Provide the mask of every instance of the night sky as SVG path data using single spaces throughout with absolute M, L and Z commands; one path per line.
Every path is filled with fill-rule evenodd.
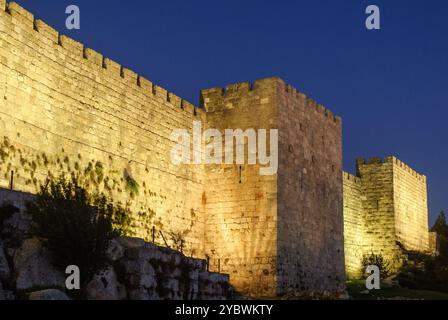
M 199 105 L 199 90 L 239 82 L 274 76 L 279 77 L 341 116 L 344 122 L 344 169 L 353 173 L 355 158 L 394 155 L 428 177 L 431 225 L 439 211 L 448 208 L 447 190 L 448 172 L 447 126 L 448 116 L 448 0 L 379 0 L 373 1 L 351 0 L 264 1 L 242 0 L 213 1 L 133 0 L 126 1 L 110 0 L 44 0 L 34 1 L 18 0 L 19 3 L 62 33 L 66 34 L 195 104 Z M 381 31 L 368 31 L 365 27 L 365 8 L 371 3 L 381 8 Z M 81 8 L 81 30 L 70 31 L 65 28 L 65 8 L 72 3 Z

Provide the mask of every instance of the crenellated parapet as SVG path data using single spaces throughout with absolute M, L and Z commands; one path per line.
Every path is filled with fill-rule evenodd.
M 344 182 L 347 181 L 357 184 L 360 184 L 362 180 L 361 179 L 361 178 L 344 171 L 343 174 L 343 178 Z
M 236 103 L 235 102 L 240 100 L 258 98 L 261 100 L 261 104 L 272 102 L 275 96 L 278 85 L 283 82 L 281 79 L 274 77 L 273 78 L 269 78 L 257 80 L 253 84 L 249 82 L 236 83 L 228 85 L 225 87 L 218 87 L 202 90 L 201 91 L 201 105 L 207 112 L 211 112 L 229 110 L 234 108 Z M 246 104 L 239 104 L 246 106 L 244 107 L 250 109 L 252 105 Z
M 67 55 L 73 58 L 73 63 L 79 63 L 89 65 L 101 70 L 104 76 L 108 77 L 113 81 L 118 81 L 126 85 L 134 88 L 138 88 L 151 99 L 156 99 L 163 103 L 172 105 L 185 112 L 196 115 L 202 114 L 202 110 L 198 110 L 194 105 L 161 87 L 133 71 L 106 57 L 94 50 L 86 47 L 81 43 L 67 36 L 60 33 L 40 19 L 35 19 L 33 14 L 14 2 L 7 3 L 5 0 L 0 0 L 0 11 L 10 15 L 12 20 L 16 20 L 20 25 L 20 27 L 37 32 L 44 43 L 48 45 L 47 50 L 57 50 L 56 46 L 65 51 Z
M 397 239 L 413 248 L 423 248 L 427 239 L 422 237 L 427 219 L 426 178 L 394 157 L 362 159 L 357 160 L 357 176 L 342 171 L 342 119 L 327 108 L 277 77 L 233 84 L 201 91 L 199 108 L 132 70 L 52 28 L 16 3 L 0 0 L 0 187 L 35 193 L 39 185 L 60 173 L 81 175 L 94 191 L 107 192 L 114 199 L 123 203 L 131 199 L 133 214 L 133 233 L 150 240 L 153 227 L 186 235 L 185 244 L 189 255 L 211 258 L 211 266 L 231 274 L 231 280 L 241 292 L 260 297 L 302 292 L 339 292 L 344 290 L 344 239 L 346 245 L 347 265 L 356 273 L 364 253 L 378 252 L 394 258 Z M 254 164 L 220 164 L 176 165 L 171 158 L 173 148 L 178 146 L 171 136 L 175 130 L 194 132 L 196 119 L 204 121 L 203 129 L 212 128 L 221 133 L 226 129 L 279 131 L 278 155 L 268 144 L 265 151 L 276 170 L 270 175 L 260 175 L 261 160 Z M 278 139 L 272 134 L 269 143 Z
M 284 82 L 281 78 L 275 77 L 261 79 L 254 82 L 255 83 L 245 82 L 231 84 L 225 87 L 217 87 L 204 90 L 201 91 L 201 105 L 207 112 L 211 112 L 229 110 L 234 108 L 234 101 L 240 99 L 249 99 L 255 97 L 261 98 L 261 103 L 270 103 L 272 99 L 277 100 L 279 95 L 284 95 L 288 99 L 289 103 L 305 103 L 307 107 L 310 111 L 327 118 L 340 126 L 342 122 L 341 117 L 337 116 L 333 112 L 298 90 L 291 85 Z M 247 108 L 252 107 L 248 104 Z
M 321 117 L 326 118 L 337 125 L 341 125 L 342 121 L 341 117 L 336 115 L 332 111 L 321 104 L 312 98 L 306 95 L 305 93 L 301 92 L 291 85 L 286 83 L 282 81 L 280 88 L 282 92 L 287 98 L 290 103 L 304 103 L 309 110 L 317 115 Z
M 406 172 L 418 179 L 424 182 L 427 180 L 426 176 L 419 173 L 408 165 L 403 162 L 396 157 L 392 156 L 382 158 L 380 157 L 371 157 L 367 159 L 367 160 L 363 158 L 357 159 L 356 164 L 357 162 L 357 167 L 367 165 L 376 165 L 391 164 L 397 167 L 402 169 Z
M 394 272 L 402 266 L 403 253 L 402 248 L 413 251 L 426 252 L 430 250 L 430 240 L 428 232 L 428 213 L 426 176 L 422 175 L 394 156 L 382 157 L 363 158 L 356 160 L 357 176 L 347 173 L 343 173 L 344 199 L 344 208 L 345 248 L 347 272 L 350 277 L 358 277 L 362 275 L 361 262 L 364 255 L 368 255 L 372 253 L 380 254 L 392 264 Z
M 130 203 L 133 212 L 132 235 L 150 239 L 150 231 L 155 224 L 161 228 L 165 223 L 165 232 L 183 232 L 188 228 L 185 244 L 198 255 L 202 255 L 204 233 L 202 195 L 202 172 L 199 168 L 176 166 L 171 162 L 170 151 L 175 144 L 170 135 L 175 129 L 184 129 L 191 132 L 194 121 L 204 119 L 205 112 L 180 97 L 115 61 L 56 30 L 16 3 L 0 0 L 0 187 L 34 194 L 46 180 L 61 175 L 85 175 L 85 184 L 95 192 L 104 192 L 117 202 Z M 93 177 L 94 171 L 99 175 L 100 179 Z

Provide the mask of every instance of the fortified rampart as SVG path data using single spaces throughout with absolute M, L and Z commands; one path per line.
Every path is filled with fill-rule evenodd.
M 135 235 L 149 240 L 153 224 L 167 232 L 185 233 L 189 254 L 203 255 L 204 213 L 202 202 L 203 173 L 200 167 L 174 166 L 170 160 L 170 151 L 174 144 L 170 139 L 171 131 L 177 128 L 185 128 L 191 130 L 194 120 L 205 119 L 203 110 L 195 108 L 189 103 L 102 55 L 59 33 L 40 20 L 34 20 L 33 15 L 14 3 L 9 3 L 6 12 L 3 0 L 0 15 L 0 90 L 1 174 L 0 187 L 9 188 L 12 171 L 14 189 L 34 193 L 48 177 L 56 177 L 63 173 L 82 175 L 91 189 L 104 192 L 123 204 L 132 201 Z
M 402 262 L 403 254 L 402 248 L 409 251 L 430 252 L 429 242 L 427 193 L 426 178 L 393 156 L 384 159 L 378 158 L 370 158 L 367 162 L 363 159 L 357 160 L 357 177 L 344 172 L 344 210 L 346 266 L 348 277 L 359 277 L 362 273 L 362 256 L 373 254 L 380 254 L 391 263 L 392 270 L 399 268 Z
M 133 212 L 133 234 L 151 241 L 153 226 L 165 233 L 165 239 L 158 238 L 159 244 L 170 240 L 167 234 L 179 234 L 185 239 L 184 248 L 186 254 L 210 259 L 211 267 L 230 274 L 232 282 L 241 293 L 260 296 L 302 292 L 341 292 L 344 288 L 343 244 L 342 233 L 341 120 L 276 77 L 258 81 L 251 87 L 249 83 L 235 84 L 223 89 L 203 90 L 202 95 L 202 108 L 198 108 L 113 61 L 58 32 L 15 3 L 0 2 L 0 128 L 1 138 L 0 186 L 34 194 L 48 178 L 56 178 L 62 174 L 79 176 L 85 186 L 93 191 L 107 194 L 116 201 L 129 205 Z M 184 129 L 192 133 L 194 121 L 201 121 L 203 128 L 230 129 L 280 129 L 278 174 L 263 177 L 259 172 L 259 165 L 174 165 L 170 157 L 175 142 L 170 139 L 173 130 Z
M 270 296 L 299 293 L 339 293 L 345 289 L 345 263 L 349 272 L 359 272 L 360 259 L 365 252 L 381 252 L 399 261 L 398 242 L 412 250 L 425 250 L 428 246 L 426 180 L 394 158 L 358 163 L 358 177 L 342 173 L 342 121 L 330 111 L 277 78 L 258 80 L 254 84 L 242 83 L 201 91 L 201 104 L 198 108 L 128 69 L 58 32 L 15 3 L 0 1 L 0 187 L 35 194 L 46 180 L 60 176 L 78 176 L 84 185 L 92 191 L 109 195 L 115 201 L 128 205 L 133 213 L 133 235 L 152 241 L 153 226 L 157 231 L 155 239 L 160 245 L 182 237 L 185 254 L 200 258 L 209 258 L 211 269 L 230 274 L 231 283 L 242 293 L 254 296 Z M 224 139 L 225 129 L 253 129 L 278 130 L 278 171 L 271 175 L 260 175 L 260 164 L 211 164 L 177 165 L 171 161 L 171 152 L 176 145 L 171 135 L 174 130 L 183 129 L 192 134 L 195 122 L 201 122 L 202 130 L 217 129 Z M 245 149 L 246 160 L 255 151 Z M 344 239 L 346 256 L 344 263 Z
M 260 164 L 252 165 L 229 164 L 205 166 L 205 181 L 206 189 L 204 202 L 207 217 L 205 239 L 206 254 L 211 257 L 212 265 L 216 270 L 218 261 L 222 271 L 230 274 L 236 286 L 244 291 L 254 291 L 261 295 L 275 295 L 277 278 L 277 241 L 278 237 L 277 182 L 277 175 L 259 175 Z M 207 128 L 219 129 L 224 138 L 226 128 L 238 128 L 244 131 L 248 129 L 278 129 L 278 116 L 277 101 L 278 87 L 282 85 L 281 81 L 276 78 L 256 81 L 252 89 L 249 83 L 231 85 L 226 88 L 215 88 L 201 91 L 201 99 L 207 114 Z M 249 152 L 255 152 L 246 147 L 244 152 L 247 160 Z
M 207 126 L 222 131 L 226 128 L 257 129 L 278 129 L 278 174 L 270 176 L 259 176 L 259 165 L 235 165 L 205 166 L 206 193 L 206 253 L 221 258 L 220 270 L 229 273 L 239 288 L 267 295 L 314 291 L 344 291 L 344 280 L 342 198 L 342 148 L 341 119 L 314 101 L 277 78 L 256 81 L 252 87 L 249 83 L 236 84 L 223 88 L 215 88 L 202 91 L 202 100 L 207 113 Z

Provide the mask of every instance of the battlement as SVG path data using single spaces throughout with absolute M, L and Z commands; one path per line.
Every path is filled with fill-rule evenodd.
M 255 81 L 253 84 L 249 82 L 245 82 L 237 83 L 230 84 L 224 87 L 217 87 L 201 90 L 201 95 L 205 98 L 224 98 L 237 95 L 245 95 L 251 93 L 262 93 L 261 90 L 268 88 L 275 89 L 278 84 L 284 81 L 277 77 L 272 77 L 270 78 L 260 79 Z
M 355 183 L 356 184 L 361 183 L 361 178 L 358 177 L 347 172 L 343 171 L 343 181 L 350 181 Z
M 356 160 L 357 165 L 379 165 L 387 163 L 392 163 L 394 157 L 387 157 L 383 158 L 379 157 L 369 157 L 371 158 L 367 158 L 367 160 L 364 158 L 360 158 Z
M 313 110 L 318 114 L 323 115 L 337 124 L 340 125 L 342 124 L 342 118 L 333 113 L 332 111 L 316 101 L 312 98 L 308 96 L 291 85 L 284 82 L 282 82 L 282 86 L 281 90 L 283 90 L 286 94 L 288 96 L 294 100 L 295 99 L 301 101 L 305 100 L 308 107 Z
M 403 169 L 420 180 L 425 181 L 427 179 L 425 175 L 419 173 L 403 162 L 398 159 L 394 157 L 391 158 L 393 158 L 392 160 L 394 164 Z
M 384 227 L 378 231 L 379 239 L 394 226 L 389 209 L 395 200 L 413 204 L 424 217 L 424 185 L 398 167 L 412 170 L 393 157 L 369 159 L 368 164 L 392 163 L 377 174 L 360 176 L 343 173 L 344 195 L 341 189 L 342 145 L 341 118 L 314 100 L 277 77 L 232 84 L 222 88 L 213 88 L 201 91 L 201 108 L 197 108 L 183 99 L 98 52 L 59 32 L 18 5 L 0 0 L 0 40 L 2 44 L 0 70 L 5 98 L 0 100 L 0 123 L 4 152 L 2 161 L 9 164 L 0 168 L 0 186 L 32 193 L 54 173 L 81 174 L 94 183 L 86 185 L 94 191 L 107 190 L 115 201 L 125 203 L 132 198 L 133 234 L 149 239 L 153 225 L 160 225 L 168 231 L 186 233 L 185 247 L 191 255 L 210 258 L 218 263 L 222 271 L 232 273 L 232 282 L 240 292 L 260 296 L 270 296 L 307 291 L 339 292 L 344 290 L 343 235 L 343 203 L 353 230 L 346 233 L 355 254 L 364 253 L 357 246 L 370 237 L 370 232 L 363 230 L 372 214 L 376 209 L 384 218 Z M 261 179 L 257 166 L 213 165 L 173 165 L 170 151 L 176 144 L 171 137 L 173 130 L 182 129 L 194 131 L 194 116 L 204 117 L 206 126 L 213 128 L 277 128 L 283 133 L 278 160 L 278 174 Z M 383 187 L 391 184 L 398 192 L 385 192 Z M 326 250 L 316 250 L 315 243 Z M 307 203 L 304 208 L 296 203 Z M 392 179 L 395 174 L 401 179 Z
M 256 80 L 253 84 L 249 82 L 244 82 L 231 84 L 224 87 L 217 87 L 206 89 L 201 91 L 201 106 L 208 112 L 213 112 L 231 109 L 234 107 L 230 100 L 237 98 L 242 98 L 250 96 L 260 96 L 262 103 L 269 103 L 269 98 L 265 97 L 270 94 L 280 93 L 284 94 L 290 98 L 304 101 L 309 108 L 315 110 L 316 113 L 323 115 L 339 125 L 343 122 L 341 118 L 333 113 L 333 112 L 298 90 L 294 87 L 278 77 L 273 77 Z
M 418 173 L 400 160 L 393 156 L 383 158 L 379 157 L 363 158 L 357 160 L 357 178 L 344 172 L 343 177 L 344 211 L 344 231 L 346 263 L 348 277 L 358 278 L 363 274 L 362 261 L 365 254 L 380 252 L 386 259 L 390 261 L 392 270 L 398 270 L 402 264 L 402 248 L 413 251 L 426 252 L 429 246 L 428 231 L 428 214 L 426 177 Z M 398 242 L 402 246 L 397 246 Z
M 413 169 L 409 166 L 397 158 L 393 156 L 389 156 L 384 158 L 378 157 L 372 157 L 367 159 L 361 158 L 356 161 L 358 167 L 362 165 L 373 165 L 392 164 L 400 168 L 401 168 L 413 176 L 422 181 L 426 181 L 426 176 L 417 172 L 417 171 Z
M 261 103 L 266 103 L 273 102 L 270 100 L 274 97 L 279 84 L 284 82 L 280 78 L 276 77 L 268 78 L 257 80 L 254 83 L 246 82 L 230 84 L 225 87 L 217 87 L 201 90 L 200 95 L 201 100 L 200 104 L 207 112 L 211 112 L 232 109 L 233 105 L 231 100 L 250 97 L 259 96 L 261 100 Z
M 167 226 L 167 231 L 189 231 L 185 239 L 185 247 L 189 246 L 199 256 L 203 256 L 204 218 L 204 208 L 202 203 L 203 175 L 202 168 L 177 166 L 172 163 L 169 151 L 174 144 L 170 134 L 177 129 L 192 130 L 195 118 L 205 116 L 205 111 L 195 108 L 192 104 L 98 52 L 59 32 L 14 2 L 0 1 L 0 88 L 2 92 L 0 121 L 1 149 L 7 145 L 11 147 L 7 153 L 3 151 L 0 168 L 0 186 L 34 194 L 45 181 L 59 175 L 83 175 L 96 163 L 101 180 L 88 177 L 89 181 L 84 186 L 94 192 L 106 192 L 114 202 L 128 203 L 133 214 L 132 235 L 150 239 L 149 231 L 156 224 Z M 136 185 L 130 192 L 127 182 L 131 176 Z M 6 171 L 13 172 L 13 179 L 9 179 Z
M 80 62 L 84 61 L 100 69 L 109 76 L 130 86 L 140 87 L 146 96 L 157 99 L 163 103 L 168 103 L 177 108 L 196 115 L 201 115 L 205 109 L 209 112 L 232 108 L 231 104 L 225 103 L 226 99 L 251 95 L 260 95 L 263 103 L 269 103 L 269 98 L 263 97 L 264 93 L 277 90 L 297 99 L 305 99 L 308 106 L 315 110 L 317 114 L 321 114 L 338 124 L 342 122 L 340 117 L 336 115 L 331 111 L 299 91 L 279 78 L 274 77 L 257 80 L 253 83 L 247 82 L 230 84 L 223 88 L 219 87 L 212 88 L 201 91 L 201 105 L 204 109 L 196 107 L 192 104 L 141 76 L 135 72 L 104 56 L 100 53 L 69 37 L 61 34 L 42 20 L 36 19 L 33 14 L 15 2 L 6 2 L 6 0 L 0 0 L 0 11 L 6 12 L 24 28 L 37 32 L 41 35 L 44 42 L 49 45 L 57 45 L 76 61 Z
M 196 116 L 200 116 L 204 112 L 186 100 L 181 98 L 165 89 L 157 85 L 133 71 L 106 57 L 92 49 L 86 47 L 81 43 L 65 35 L 63 35 L 40 19 L 35 19 L 33 14 L 14 2 L 7 3 L 6 0 L 0 0 L 0 11 L 10 15 L 12 19 L 22 27 L 40 34 L 44 42 L 49 45 L 56 45 L 63 49 L 73 60 L 73 62 L 87 63 L 100 69 L 106 74 L 117 81 L 121 81 L 128 86 L 141 88 L 142 92 L 149 97 L 164 103 L 170 104 L 179 109 Z

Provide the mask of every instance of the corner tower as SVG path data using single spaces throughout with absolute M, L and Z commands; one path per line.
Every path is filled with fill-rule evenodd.
M 311 293 L 327 291 L 334 293 L 344 291 L 345 285 L 343 235 L 342 190 L 342 148 L 341 119 L 278 78 L 271 78 L 256 81 L 254 85 L 244 83 L 231 85 L 226 88 L 215 88 L 202 91 L 201 99 L 206 112 L 207 128 L 216 128 L 222 132 L 226 129 L 278 129 L 278 172 L 270 176 L 260 176 L 259 165 L 218 165 L 206 166 L 204 189 L 206 231 L 205 251 L 210 257 L 213 265 L 222 271 L 230 274 L 233 283 L 243 293 L 255 296 L 271 296 L 306 292 Z
M 362 273 L 361 262 L 364 255 L 373 254 L 380 254 L 390 262 L 392 271 L 396 271 L 402 264 L 403 255 L 406 251 L 429 252 L 428 213 L 426 177 L 418 173 L 395 157 L 388 157 L 384 159 L 380 158 L 361 159 L 357 160 L 357 178 L 349 174 L 344 174 L 344 204 L 345 244 L 347 273 L 350 278 L 358 278 Z

